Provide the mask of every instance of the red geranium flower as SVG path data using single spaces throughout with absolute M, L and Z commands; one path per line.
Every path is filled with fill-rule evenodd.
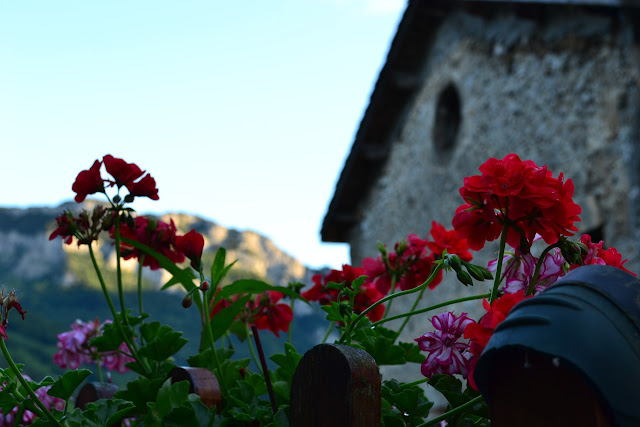
M 423 240 L 414 234 L 408 235 L 407 242 L 399 242 L 395 244 L 394 251 L 385 255 L 386 260 L 379 255 L 376 259 L 370 257 L 363 259 L 364 274 L 368 276 L 367 283 L 374 283 L 379 291 L 384 295 L 390 292 L 394 276 L 396 280 L 396 289 L 407 290 L 415 288 L 425 282 L 430 276 L 435 259 L 433 254 L 427 253 L 426 248 L 428 244 L 427 240 Z M 440 272 L 429 285 L 429 289 L 433 289 L 443 280 Z
M 433 237 L 433 242 L 429 241 L 426 244 L 436 256 L 441 257 L 445 249 L 450 254 L 456 254 L 463 260 L 467 262 L 472 261 L 472 255 L 469 251 L 469 247 L 466 239 L 462 239 L 457 236 L 455 230 L 447 231 L 443 225 L 434 221 L 432 223 L 432 228 L 429 234 Z
M 504 226 L 507 226 L 507 243 L 513 247 L 518 247 L 523 241 L 531 245 L 536 234 L 540 234 L 548 244 L 555 244 L 561 235 L 572 236 L 577 229 L 573 223 L 580 220 L 578 216 L 582 209 L 572 199 L 574 186 L 571 180 L 564 181 L 562 173 L 558 178 L 553 178 L 552 174 L 545 166 L 539 167 L 532 161 L 522 161 L 516 154 L 510 154 L 501 160 L 491 158 L 480 167 L 482 174 L 466 178 L 460 192 L 466 203 L 458 208 L 452 222 L 458 237 L 468 239 L 469 247 L 475 250 L 481 249 L 486 241 L 492 241 L 499 237 Z
M 191 262 L 191 266 L 198 271 L 200 267 L 202 254 L 204 246 L 204 237 L 193 229 L 183 236 L 177 236 L 176 241 L 176 248 L 186 256 Z
M 613 247 L 606 249 L 603 248 L 605 242 L 601 241 L 598 243 L 593 243 L 589 234 L 581 235 L 581 243 L 587 247 L 587 254 L 582 256 L 582 265 L 587 265 L 596 264 L 613 266 L 621 269 L 637 277 L 637 274 L 630 271 L 622 265 L 628 261 L 628 259 L 622 260 L 622 255 Z M 574 269 L 578 267 L 578 264 L 573 264 L 569 269 Z
M 137 182 L 131 182 L 126 185 L 129 192 L 129 196 L 134 197 L 148 197 L 153 200 L 159 200 L 158 191 L 156 184 L 155 179 L 148 174 L 141 179 Z
M 109 154 L 103 157 L 106 170 L 109 174 L 113 176 L 114 180 L 112 183 L 118 186 L 118 188 L 130 184 L 145 173 L 135 164 L 127 162 L 120 158 L 116 158 Z
M 342 270 L 332 270 L 324 277 L 320 274 L 314 275 L 312 279 L 314 286 L 300 295 L 310 301 L 317 301 L 322 305 L 327 305 L 331 301 L 338 301 L 339 290 L 327 287 L 327 284 L 331 282 L 338 283 L 345 283 L 347 287 L 351 288 L 352 282 L 366 273 L 362 267 L 354 267 L 344 263 Z M 354 310 L 357 314 L 361 313 L 371 305 L 384 297 L 384 295 L 378 291 L 374 285 L 370 283 L 365 283 L 359 288 L 360 292 L 354 297 Z M 380 320 L 384 312 L 384 307 L 382 304 L 367 313 L 367 317 L 373 322 Z
M 176 248 L 177 232 L 173 219 L 168 223 L 160 220 L 150 219 L 144 216 L 139 216 L 135 218 L 135 225 L 134 229 L 123 223 L 120 230 L 121 236 L 125 237 L 131 240 L 137 241 L 147 246 L 168 258 L 175 263 L 182 263 L 185 259 L 185 255 Z M 137 258 L 140 259 L 144 255 L 142 266 L 149 266 L 151 270 L 156 270 L 161 267 L 157 259 L 150 255 L 145 254 L 138 249 L 121 242 L 121 255 L 123 259 Z
M 100 169 L 102 162 L 95 160 L 90 169 L 81 171 L 77 176 L 75 181 L 72 186 L 72 190 L 77 193 L 74 199 L 77 203 L 83 202 L 88 195 L 100 192 L 105 192 L 102 178 L 100 174 Z
M 83 245 L 90 245 L 95 239 L 96 241 L 102 231 L 107 231 L 112 227 L 114 214 L 112 210 L 108 209 L 101 205 L 96 205 L 91 213 L 83 209 L 75 218 L 71 211 L 67 211 L 55 219 L 58 226 L 50 235 L 49 240 L 52 240 L 57 237 L 61 237 L 66 244 L 70 244 L 75 236 L 78 241 L 78 246 Z
M 370 306 L 384 297 L 384 295 L 378 291 L 374 284 L 366 283 L 360 287 L 360 292 L 354 297 L 354 311 L 357 313 L 361 313 Z M 376 322 L 382 319 L 385 311 L 384 305 L 380 304 L 366 314 L 371 322 Z
M 524 289 L 515 293 L 505 294 L 490 305 L 486 298 L 483 302 L 483 306 L 487 312 L 481 319 L 479 323 L 471 323 L 466 326 L 464 333 L 464 337 L 470 340 L 469 350 L 474 356 L 470 361 L 471 364 L 468 378 L 471 386 L 474 390 L 478 390 L 473 377 L 473 372 L 478 358 L 484 350 L 498 324 L 504 320 L 515 305 L 521 301 L 533 297 L 524 295 Z
M 273 291 L 268 291 L 259 298 L 258 309 L 254 315 L 253 324 L 259 329 L 267 329 L 274 333 L 279 338 L 279 331 L 288 332 L 290 324 L 293 318 L 293 312 L 289 305 L 277 302 L 283 297 L 282 293 Z
M 71 244 L 78 228 L 77 224 L 75 223 L 75 219 L 70 211 L 66 211 L 61 215 L 56 218 L 57 228 L 53 231 L 49 237 L 49 240 L 53 240 L 57 237 L 61 237 L 63 239 L 64 243 L 68 245 Z

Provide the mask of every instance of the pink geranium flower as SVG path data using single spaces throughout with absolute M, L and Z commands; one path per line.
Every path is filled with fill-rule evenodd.
M 98 362 L 108 370 L 124 373 L 129 369 L 124 365 L 134 360 L 127 355 L 128 350 L 125 343 L 120 344 L 119 350 L 101 353 L 97 352 L 95 348 L 89 345 L 89 341 L 102 333 L 102 329 L 106 323 L 111 323 L 110 319 L 101 324 L 96 318 L 94 321 L 84 322 L 77 320 L 71 326 L 72 330 L 57 335 L 58 339 L 57 347 L 58 349 L 54 356 L 54 363 L 65 369 L 76 369 L 84 364 L 87 365 Z
M 530 253 L 523 255 L 516 250 L 514 254 L 506 254 L 503 259 L 503 276 L 505 283 L 502 289 L 505 293 L 514 293 L 522 290 L 527 291 L 535 271 L 535 267 L 539 260 Z M 566 273 L 563 267 L 565 260 L 559 248 L 555 248 L 546 254 L 544 261 L 540 268 L 538 275 L 537 282 L 534 289 L 536 293 L 541 292 L 555 282 Z M 497 268 L 497 259 L 488 262 L 488 271 L 495 272 Z
M 0 427 L 19 425 L 31 425 L 36 419 L 36 415 L 31 411 L 27 409 L 23 410 L 21 419 L 18 423 L 16 419 L 19 412 L 19 407 L 15 406 L 12 410 L 8 411 L 6 414 L 0 413 Z M 55 409 L 60 411 L 64 410 L 65 403 L 64 400 L 46 394 L 51 387 L 50 385 L 41 387 L 35 390 L 36 395 L 45 406 L 45 407 L 51 411 Z M 23 373 L 23 377 L 28 381 L 33 381 L 29 376 Z M 0 390 L 1 392 L 6 385 L 6 383 L 0 386 Z
M 464 313 L 457 317 L 451 312 L 447 312 L 434 316 L 431 320 L 435 330 L 415 339 L 421 349 L 430 353 L 422 364 L 421 371 L 424 376 L 430 378 L 436 373 L 445 374 L 460 374 L 466 378 L 469 371 L 469 358 L 470 354 L 467 351 L 470 343 L 463 341 L 459 341 L 463 336 L 465 328 L 470 324 L 475 322 Z

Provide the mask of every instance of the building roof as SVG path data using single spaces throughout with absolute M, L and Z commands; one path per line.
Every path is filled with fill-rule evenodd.
M 357 132 L 350 153 L 345 162 L 322 226 L 321 233 L 322 242 L 348 242 L 349 232 L 360 220 L 359 205 L 366 197 L 372 185 L 378 176 L 390 153 L 392 138 L 411 100 L 420 88 L 422 67 L 425 56 L 425 47 L 430 45 L 429 39 L 434 37 L 438 26 L 452 9 L 461 5 L 477 8 L 497 6 L 501 3 L 526 4 L 566 5 L 609 7 L 640 7 L 640 0 L 410 0 L 405 11 L 389 50 L 385 64 L 382 68 Z

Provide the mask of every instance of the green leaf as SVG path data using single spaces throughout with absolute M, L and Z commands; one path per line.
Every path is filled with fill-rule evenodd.
M 168 258 L 152 249 L 152 248 L 137 241 L 129 239 L 125 237 L 121 237 L 121 240 L 128 245 L 132 246 L 151 256 L 156 259 L 161 267 L 173 275 L 173 279 L 162 287 L 163 290 L 177 283 L 182 284 L 185 290 L 189 291 L 195 287 L 193 281 L 196 277 L 190 267 L 185 268 L 181 268 Z
M 140 328 L 141 333 L 147 345 L 140 348 L 138 352 L 139 355 L 159 362 L 165 360 L 173 355 L 189 341 L 182 337 L 182 332 L 175 331 L 170 327 L 166 325 L 162 325 L 157 321 L 142 325 Z
M 364 284 L 368 276 L 363 275 L 361 276 L 360 276 L 354 280 L 353 280 L 351 284 L 351 288 L 356 291 L 359 292 L 360 287 Z
M 111 426 L 123 420 L 135 407 L 132 402 L 119 399 L 101 399 L 86 406 L 84 416 L 89 419 L 96 422 L 99 426 Z
M 2 414 L 7 414 L 11 412 L 11 411 L 19 402 L 11 393 L 9 390 L 0 390 L 0 410 Z
M 216 253 L 216 255 L 211 267 L 211 277 L 212 285 L 216 290 L 222 280 L 227 274 L 228 272 L 237 261 L 237 259 L 225 267 L 226 254 L 226 250 L 221 246 Z
M 190 386 L 188 381 L 181 381 L 174 384 L 171 383 L 171 379 L 167 379 L 159 389 L 156 400 L 157 406 L 157 410 L 160 416 L 163 417 L 167 415 L 174 409 L 179 407 L 187 401 Z
M 335 321 L 340 322 L 344 321 L 344 319 L 340 307 L 340 303 L 333 301 L 329 301 L 329 305 L 322 305 L 320 308 L 327 313 L 326 320 L 331 321 Z
M 165 380 L 165 378 L 155 378 L 151 380 L 145 377 L 141 376 L 132 381 L 127 384 L 127 388 L 119 391 L 115 393 L 114 398 L 122 399 L 133 402 L 136 407 L 139 408 L 146 409 L 148 402 L 155 402 L 158 391 Z
M 437 390 L 444 395 L 451 406 L 452 409 L 459 406 L 470 400 L 469 396 L 462 393 L 462 382 L 453 376 L 452 375 L 434 374 L 431 380 L 429 380 L 429 384 L 433 386 Z
M 102 334 L 92 338 L 89 343 L 91 347 L 96 347 L 97 352 L 107 352 L 117 350 L 121 344 L 125 340 L 119 328 L 113 323 L 104 323 Z M 133 337 L 133 332 L 131 329 L 127 329 L 123 324 L 122 328 L 129 337 Z
M 353 338 L 362 344 L 364 350 L 368 352 L 376 361 L 378 365 L 398 365 L 410 362 L 421 363 L 426 357 L 421 353 L 417 344 L 400 342 L 394 345 L 396 337 L 396 332 L 379 326 L 374 328 L 360 328 L 354 332 Z
M 308 303 L 308 301 L 292 290 L 283 286 L 273 286 L 261 281 L 252 279 L 241 279 L 243 280 L 238 280 L 220 289 L 216 296 L 214 301 L 216 302 L 222 299 L 231 297 L 232 295 L 241 294 L 259 294 L 268 291 L 273 291 L 282 293 L 284 295 L 301 300 Z
M 430 410 L 433 405 L 426 397 L 423 389 L 416 385 L 409 386 L 405 384 L 401 384 L 394 380 L 384 382 L 381 390 L 381 394 L 389 403 L 400 411 L 405 417 L 410 418 L 421 419 L 428 416 Z
M 47 393 L 51 396 L 60 398 L 66 401 L 71 397 L 76 389 L 92 372 L 84 368 L 79 370 L 69 371 L 65 373 L 55 381 Z
M 285 354 L 274 354 L 269 358 L 279 366 L 276 373 L 279 377 L 291 384 L 294 373 L 302 356 L 296 352 L 294 346 L 287 342 L 284 343 L 285 350 Z
M 210 322 L 214 341 L 222 337 L 235 321 L 238 314 L 246 307 L 246 303 L 251 299 L 251 295 L 247 295 L 237 300 L 217 313 L 213 317 Z M 203 348 L 209 345 L 209 340 L 205 333 L 203 335 L 202 344 Z
M 422 352 L 419 346 L 415 343 L 398 342 L 397 345 L 402 348 L 404 353 L 404 357 L 407 362 L 418 363 L 422 363 L 426 360 L 426 356 Z

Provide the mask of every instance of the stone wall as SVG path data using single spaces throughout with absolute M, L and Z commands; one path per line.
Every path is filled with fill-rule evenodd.
M 626 265 L 630 270 L 640 271 L 638 236 L 640 180 L 638 176 L 640 131 L 639 52 L 630 23 L 612 13 L 604 14 L 584 9 L 555 7 L 535 18 L 504 12 L 487 17 L 460 11 L 448 15 L 430 45 L 426 47 L 422 86 L 394 134 L 391 153 L 382 174 L 360 208 L 361 222 L 352 230 L 350 238 L 352 263 L 357 266 L 365 256 L 375 256 L 377 240 L 391 245 L 413 232 L 425 238 L 433 219 L 449 228 L 456 208 L 463 202 L 458 192 L 465 176 L 478 174 L 478 166 L 490 157 L 501 158 L 512 151 L 541 165 L 546 164 L 556 177 L 561 172 L 575 183 L 574 201 L 583 207 L 582 222 L 576 224 L 583 233 L 600 227 L 607 245 L 616 247 L 629 261 Z M 451 276 L 431 293 L 425 295 L 420 307 L 458 295 L 486 292 L 490 285 L 465 288 Z M 426 332 L 428 316 L 410 322 L 403 339 L 410 340 Z M 496 242 L 490 244 L 474 259 L 483 265 L 498 252 Z M 476 316 L 482 312 L 481 303 L 468 303 L 455 311 L 469 311 Z M 406 300 L 393 303 L 393 312 L 405 311 L 413 301 Z

